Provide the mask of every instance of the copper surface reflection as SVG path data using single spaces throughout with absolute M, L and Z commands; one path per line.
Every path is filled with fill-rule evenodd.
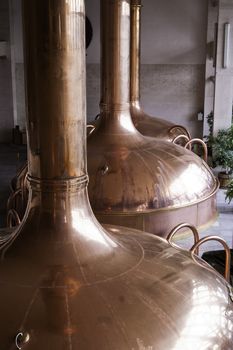
M 72 323 L 70 316 L 70 306 L 71 300 L 76 297 L 80 289 L 82 284 L 75 277 L 69 276 L 69 272 L 67 266 L 55 266 L 51 268 L 51 269 L 42 281 L 42 285 L 39 291 L 44 305 L 49 328 L 57 332 L 66 334 L 71 335 L 77 331 L 76 325 Z M 40 298 L 39 293 L 36 297 Z M 56 314 L 56 317 L 53 315 Z
M 109 244 L 112 248 L 116 248 L 116 244 L 105 235 L 103 236 L 100 231 L 98 226 L 94 220 L 89 220 L 89 218 L 87 215 L 85 208 L 78 208 L 80 209 L 75 209 L 71 211 L 72 219 L 72 225 L 73 229 L 77 231 L 77 235 L 81 235 L 86 241 L 92 241 L 96 244 L 104 245 L 105 246 L 109 246 Z
M 135 230 L 108 225 L 101 226 L 93 215 L 87 195 L 88 177 L 86 171 L 85 142 L 85 45 L 84 36 L 85 13 L 83 0 L 23 0 L 24 33 L 26 64 L 25 68 L 28 103 L 27 128 L 29 139 L 29 173 L 27 177 L 29 196 L 29 202 L 26 213 L 21 223 L 0 248 L 0 316 L 1 322 L 0 349 L 55 350 L 129 350 L 143 348 L 161 350 L 172 350 L 186 334 L 188 326 L 195 316 L 205 313 L 209 329 L 205 337 L 199 338 L 199 333 L 194 331 L 192 344 L 199 344 L 202 349 L 208 341 L 212 350 L 216 343 L 224 350 L 233 341 L 231 287 L 216 271 L 196 263 L 191 254 L 174 248 L 164 239 Z M 120 11 L 122 3 L 129 6 L 129 0 L 101 0 L 113 10 Z M 205 306 L 211 303 L 205 299 L 214 301 L 214 312 Z M 227 325 L 223 330 L 222 324 Z
M 180 195 L 182 191 L 184 192 L 187 197 L 187 199 L 192 199 L 194 195 L 195 191 L 196 193 L 196 198 L 198 199 L 200 193 L 205 193 L 206 189 L 206 185 L 208 182 L 207 178 L 209 174 L 206 172 L 204 177 L 204 173 L 202 169 L 196 164 L 188 164 L 187 167 L 180 176 L 171 183 L 170 189 L 172 196 L 179 199 L 180 202 Z
M 222 349 L 222 347 L 219 343 L 219 339 L 225 342 L 226 349 L 230 349 L 232 345 L 233 319 L 233 315 L 230 304 L 228 299 L 221 287 L 221 282 L 217 279 L 215 284 L 219 284 L 218 288 L 214 290 L 206 285 L 194 280 L 192 282 L 192 296 L 190 302 L 192 305 L 192 309 L 187 318 L 187 320 L 179 339 L 174 347 L 174 350 L 193 349 L 199 349 L 203 348 L 210 349 Z M 226 320 L 225 315 L 230 312 L 230 320 L 232 321 Z M 224 303 L 229 303 L 229 305 L 226 310 Z M 196 340 L 194 345 L 193 339 L 198 339 Z M 223 305 L 221 301 L 224 301 Z

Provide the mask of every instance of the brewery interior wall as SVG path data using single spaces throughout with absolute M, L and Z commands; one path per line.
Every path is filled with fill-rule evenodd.
M 8 45 L 8 50 L 6 50 L 6 56 L 0 57 L 0 142 L 7 142 L 11 141 L 11 131 L 14 124 L 13 117 L 13 110 L 12 87 L 11 68 L 10 51 Z M 9 9 L 9 5 L 8 0 L 0 0 L 0 45 L 5 42 L 9 43 L 10 39 L 10 30 Z
M 144 110 L 152 115 L 160 116 L 177 123 L 182 124 L 188 128 L 193 136 L 202 137 L 202 121 L 197 120 L 197 113 L 203 111 L 204 103 L 205 61 L 207 14 L 207 0 L 162 0 L 150 1 L 143 1 L 142 18 L 142 38 L 141 99 Z M 0 142 L 11 142 L 11 129 L 15 124 L 23 128 L 25 124 L 25 106 L 24 83 L 22 37 L 21 0 L 0 0 L 0 40 L 6 40 L 9 48 L 7 57 L 0 59 Z M 93 27 L 93 39 L 87 51 L 87 116 L 90 121 L 98 112 L 100 79 L 99 68 L 100 55 L 99 32 L 99 0 L 86 0 L 86 11 Z
M 222 52 L 224 24 L 229 23 L 233 29 L 233 5 L 231 0 L 142 0 L 143 7 L 142 12 L 141 89 L 141 101 L 145 111 L 153 116 L 159 116 L 176 123 L 182 124 L 189 129 L 193 137 L 201 137 L 207 134 L 208 128 L 206 117 L 214 109 L 215 129 L 228 126 L 231 121 L 231 105 L 233 94 L 233 87 L 232 75 L 233 63 L 232 47 L 230 43 L 230 57 L 229 68 L 224 70 L 222 66 Z M 12 126 L 19 125 L 21 129 L 25 127 L 25 98 L 22 35 L 22 23 L 21 0 L 0 0 L 0 143 L 12 142 Z M 87 14 L 93 26 L 93 39 L 87 51 L 87 117 L 90 121 L 98 112 L 100 84 L 99 64 L 100 60 L 99 25 L 99 0 L 86 0 Z M 217 62 L 216 73 L 213 65 L 213 58 L 210 53 L 214 37 L 214 27 L 217 20 L 219 24 Z M 204 112 L 204 129 L 202 120 L 198 120 L 197 112 Z M 6 53 L 2 54 L 2 43 L 6 45 Z

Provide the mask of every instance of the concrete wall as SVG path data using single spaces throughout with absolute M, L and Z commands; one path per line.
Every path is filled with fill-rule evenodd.
M 147 64 L 205 64 L 206 37 L 207 15 L 207 0 L 153 0 L 155 1 L 142 0 L 143 7 L 142 10 L 142 63 Z
M 142 0 L 142 58 L 142 64 L 205 64 L 207 18 L 207 14 L 208 0 Z M 100 57 L 100 47 L 99 43 L 100 33 L 99 6 L 99 0 L 86 0 L 86 12 L 93 26 L 93 39 L 87 51 L 87 63 L 99 63 Z
M 25 97 L 24 74 L 24 64 L 23 45 L 22 22 L 22 11 L 21 0 L 9 0 L 10 8 L 10 12 L 11 52 L 11 58 L 12 80 L 13 101 L 14 119 L 14 124 L 19 125 L 21 129 L 25 128 Z
M 218 3 L 212 0 L 208 0 L 208 14 L 207 37 L 206 63 L 205 80 L 205 92 L 204 115 L 204 121 L 203 134 L 208 136 L 209 132 L 209 126 L 207 122 L 207 117 L 214 109 L 215 80 L 216 55 L 217 43 L 218 15 L 219 11 L 218 7 Z
M 202 128 L 203 122 L 197 120 L 197 113 L 204 110 L 205 59 L 206 45 L 207 13 L 208 1 L 203 0 L 142 0 L 142 41 L 141 100 L 145 111 L 152 115 L 163 117 L 176 123 L 182 124 L 189 128 L 192 136 L 202 137 Z M 99 0 L 86 0 L 86 6 L 87 14 L 92 23 L 94 31 L 93 39 L 87 51 L 87 102 L 88 120 L 92 119 L 98 112 L 99 94 L 99 69 L 98 65 L 100 60 L 99 29 Z
M 175 123 L 183 125 L 188 128 L 192 135 L 196 137 L 202 137 L 202 121 L 197 121 L 197 113 L 203 109 L 204 97 L 204 71 L 202 63 L 198 65 L 192 64 L 187 65 L 175 64 L 171 65 L 161 64 L 144 64 L 141 68 L 142 81 L 141 86 L 141 104 L 145 110 L 152 116 L 162 117 Z M 87 75 L 87 104 L 88 120 L 91 121 L 99 112 L 99 99 L 100 79 L 99 64 L 96 63 L 92 64 L 88 64 Z
M 233 43 L 232 39 L 233 31 L 233 4 L 232 0 L 219 0 L 218 25 L 218 32 L 217 49 L 216 62 L 215 83 L 214 106 L 214 118 L 213 131 L 215 135 L 219 129 L 225 129 L 231 126 L 232 122 L 232 114 L 233 80 Z M 228 52 L 228 63 L 226 67 L 224 67 L 224 51 L 225 45 L 224 41 L 225 35 L 225 23 L 230 25 L 229 39 Z
M 207 0 L 142 0 L 143 5 L 142 12 L 142 63 L 141 86 L 141 98 L 145 111 L 153 115 L 163 117 L 176 123 L 182 124 L 189 128 L 193 136 L 202 136 L 202 122 L 197 121 L 197 113 L 203 109 L 204 105 L 203 97 L 205 64 L 205 50 L 207 18 Z M 5 83 L 1 85 L 2 92 L 0 96 L 0 110 L 2 109 L 0 121 L 0 142 L 4 139 L 3 134 L 7 135 L 6 140 L 10 135 L 13 119 L 12 104 L 14 107 L 14 123 L 23 127 L 25 123 L 25 107 L 24 84 L 21 17 L 20 8 L 20 0 L 10 0 L 11 10 L 11 42 L 12 64 L 13 98 L 13 104 L 10 78 L 10 60 L 0 61 L 0 79 Z M 99 112 L 100 84 L 99 68 L 100 54 L 99 36 L 100 32 L 99 15 L 99 0 L 86 0 L 86 10 L 93 26 L 93 39 L 87 51 L 87 102 L 88 120 L 92 119 Z M 0 11 L 4 20 L 0 20 L 0 35 L 1 27 L 5 27 L 5 37 L 9 41 L 9 18 L 7 0 L 0 0 Z
M 7 52 L 7 57 L 0 58 L 0 142 L 10 142 L 12 133 L 13 121 L 12 93 L 11 76 L 11 72 L 10 49 Z M 0 41 L 5 41 L 9 44 L 10 39 L 10 35 L 9 14 L 8 0 L 0 0 Z
M 184 65 L 180 64 L 173 64 L 169 65 L 163 64 L 159 64 L 151 65 L 143 65 L 141 69 L 142 76 L 141 93 L 141 103 L 145 111 L 154 116 L 162 117 L 175 123 L 186 126 L 193 137 L 202 137 L 202 121 L 197 121 L 197 116 L 198 112 L 203 110 L 204 96 L 204 72 L 203 65 L 199 64 L 188 64 Z

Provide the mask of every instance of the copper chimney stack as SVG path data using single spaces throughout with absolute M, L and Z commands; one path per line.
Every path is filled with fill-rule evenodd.
M 23 0 L 27 95 L 28 104 L 27 127 L 29 142 L 29 204 L 23 221 L 8 241 L 1 245 L 0 252 L 0 311 L 1 323 L 0 340 L 1 350 L 77 350 L 108 349 L 127 350 L 147 348 L 159 350 L 172 349 L 176 350 L 204 348 L 207 343 L 212 350 L 217 345 L 224 350 L 232 345 L 233 313 L 231 288 L 219 274 L 194 255 L 195 246 L 192 253 L 180 251 L 169 245 L 165 240 L 133 230 L 114 227 L 102 228 L 95 219 L 90 208 L 86 191 L 87 179 L 85 153 L 85 95 L 84 0 Z M 117 4 L 120 12 L 129 13 L 129 2 L 124 0 L 107 2 Z
M 215 194 L 218 187 L 218 183 L 208 166 L 192 152 L 184 148 L 158 138 L 154 139 L 146 137 L 137 131 L 132 122 L 130 108 L 130 12 L 129 1 L 101 1 L 101 86 L 100 117 L 97 127 L 88 138 L 87 146 L 88 154 L 88 172 L 90 177 L 89 194 L 92 207 L 100 222 L 125 226 L 147 231 L 165 237 L 173 227 L 181 222 L 190 222 L 196 226 L 200 226 L 209 222 L 216 217 Z
M 160 118 L 148 116 L 142 109 L 140 103 L 140 68 L 141 34 L 141 0 L 131 0 L 131 25 L 130 68 L 130 92 L 131 114 L 133 122 L 136 127 L 143 135 L 147 136 L 158 137 L 169 141 L 173 141 L 178 135 L 185 135 L 190 139 L 190 135 L 186 129 L 186 128 L 180 125 L 176 125 L 170 122 Z

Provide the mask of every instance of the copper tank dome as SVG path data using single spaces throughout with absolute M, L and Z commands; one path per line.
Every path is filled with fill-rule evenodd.
M 27 121 L 29 162 L 29 204 L 23 221 L 8 241 L 2 244 L 0 250 L 0 284 L 1 296 L 0 300 L 1 320 L 0 342 L 2 350 L 52 350 L 115 350 L 150 349 L 163 350 L 230 349 L 233 341 L 233 322 L 232 289 L 222 277 L 194 254 L 174 249 L 163 239 L 130 229 L 108 226 L 104 229 L 95 219 L 88 202 L 85 151 L 85 82 L 84 0 L 23 0 L 25 53 L 28 109 Z M 128 0 L 113 1 L 121 10 L 128 11 Z
M 190 222 L 196 226 L 204 225 L 216 216 L 215 194 L 218 187 L 217 181 L 206 163 L 192 152 L 182 147 L 160 139 L 146 137 L 139 133 L 133 125 L 130 112 L 129 93 L 130 76 L 129 71 L 130 43 L 130 10 L 127 0 L 119 7 L 118 1 L 103 1 L 101 12 L 101 41 L 102 52 L 101 63 L 102 77 L 101 115 L 98 126 L 88 138 L 87 147 L 88 153 L 88 171 L 90 179 L 89 188 L 89 195 L 92 207 L 99 220 L 104 223 L 117 224 L 144 230 L 158 235 L 165 236 L 177 224 L 184 221 Z

